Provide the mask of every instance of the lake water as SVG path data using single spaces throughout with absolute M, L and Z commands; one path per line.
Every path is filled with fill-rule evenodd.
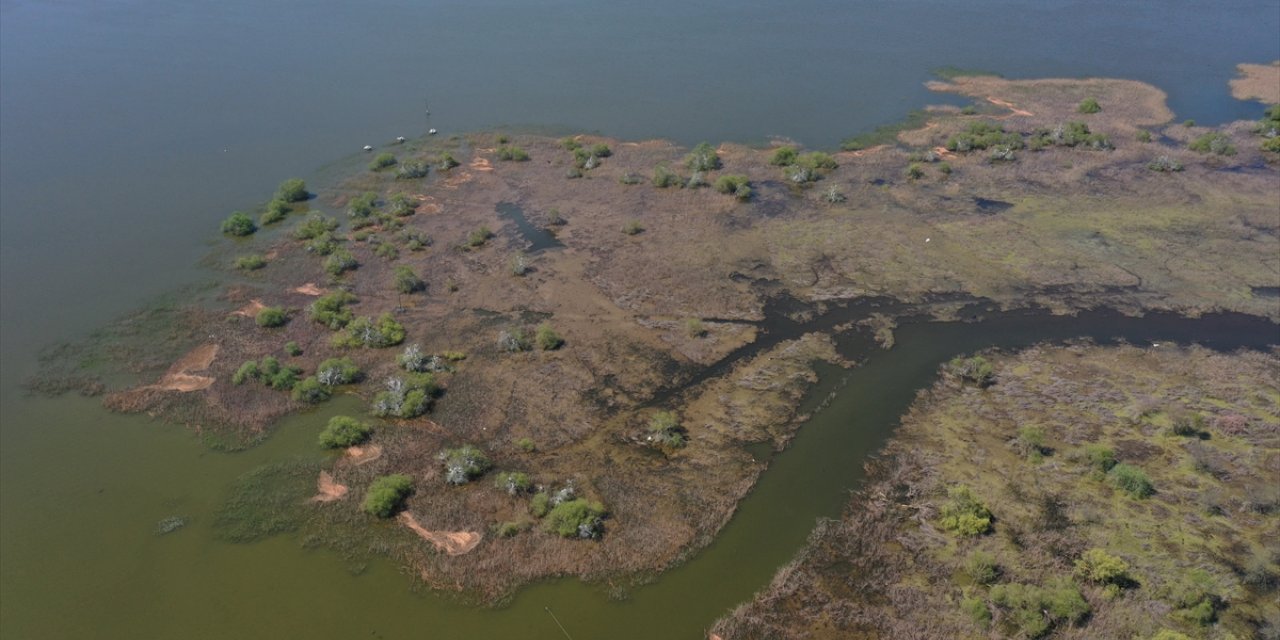
M 110 0 L 0 1 L 0 634 L 7 638 L 124 637 L 419 637 L 466 631 L 481 637 L 563 638 L 544 607 L 551 607 L 574 638 L 697 637 L 724 609 L 749 596 L 798 548 L 816 516 L 835 515 L 867 452 L 875 448 L 913 392 L 951 352 L 1005 339 L 1003 331 L 941 325 L 904 329 L 897 348 L 850 375 L 850 383 L 779 459 L 716 545 L 622 604 L 572 580 L 530 587 L 505 610 L 477 610 L 409 590 L 410 581 L 387 564 L 356 572 L 328 553 L 304 550 L 288 537 L 240 547 L 216 542 L 207 524 L 232 478 L 265 462 L 314 451 L 317 415 L 290 420 L 263 446 L 241 454 L 210 453 L 181 428 L 105 413 L 94 400 L 27 398 L 18 389 L 42 344 L 79 336 L 165 290 L 211 277 L 197 268 L 226 212 L 262 201 L 285 176 L 309 176 L 362 146 L 436 127 L 446 134 L 505 124 L 567 127 L 625 137 L 757 141 L 779 134 L 819 148 L 943 98 L 922 89 L 931 69 L 943 65 L 989 69 L 1011 77 L 1111 75 L 1151 82 L 1166 90 L 1178 118 L 1208 123 L 1259 116 L 1259 105 L 1232 100 L 1225 85 L 1238 62 L 1280 59 L 1280 3 L 989 1 L 958 3 L 915 0 L 860 7 L 838 1 L 601 3 L 584 1 L 300 2 Z M 167 537 L 153 536 L 156 520 L 175 513 L 190 516 L 193 524 Z M 1110 327 L 1069 326 L 1059 331 L 1029 320 L 1021 329 L 1049 337 Z M 1217 325 L 1191 323 L 1186 336 L 1209 335 Z M 1168 340 L 1167 326 L 1133 329 Z M 1266 340 L 1267 326 L 1254 326 L 1251 339 Z

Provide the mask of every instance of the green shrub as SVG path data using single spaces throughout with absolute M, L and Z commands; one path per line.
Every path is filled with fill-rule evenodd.
M 1094 114 L 1101 111 L 1101 107 L 1095 98 L 1090 97 L 1083 100 L 1077 107 L 1077 111 L 1082 114 Z
M 694 147 L 684 160 L 685 166 L 691 171 L 712 171 L 721 168 L 721 162 L 717 152 L 709 143 L 703 142 Z
M 394 275 L 393 286 L 396 291 L 402 294 L 411 294 L 426 289 L 426 283 L 414 273 L 410 267 L 406 266 L 401 266 L 396 268 Z
M 971 357 L 957 357 L 951 360 L 948 365 L 950 372 L 958 377 L 963 381 L 983 388 L 991 386 L 995 380 L 994 368 L 988 360 L 981 356 L 973 356 Z
M 264 328 L 274 328 L 282 326 L 288 321 L 288 316 L 284 309 L 280 307 L 265 307 L 257 312 L 255 319 L 257 325 Z
M 687 432 L 681 425 L 675 413 L 668 411 L 657 411 L 650 419 L 648 426 L 648 440 L 658 446 L 670 449 L 676 449 L 683 448 L 687 443 Z
M 1102 473 L 1108 473 L 1117 463 L 1114 450 L 1105 445 L 1099 444 L 1086 445 L 1084 452 L 1089 465 L 1095 470 Z
M 592 156 L 599 158 L 606 158 L 611 156 L 612 152 L 609 146 L 604 143 L 597 143 L 592 146 L 590 152 Z
M 289 341 L 284 346 L 284 352 L 290 356 L 300 356 L 303 352 L 302 347 L 295 341 Z
M 1196 121 L 1193 119 L 1188 119 L 1183 122 L 1183 126 L 1187 128 L 1191 128 L 1196 126 Z
M 942 162 L 937 165 L 937 169 L 941 174 L 946 175 L 950 175 L 953 170 L 952 166 L 946 162 Z
M 838 164 L 834 158 L 830 154 L 819 151 L 815 151 L 798 156 L 795 161 L 797 165 L 808 168 L 817 172 L 824 172 L 833 170 L 838 168 Z
M 460 165 L 460 164 L 452 155 L 452 154 L 446 151 L 441 153 L 437 158 L 436 165 L 440 170 L 449 170 Z
M 337 220 L 319 213 L 312 212 L 303 222 L 302 221 L 294 231 L 295 238 L 302 240 L 307 240 L 330 234 L 340 225 Z
M 1090 613 L 1090 607 L 1074 584 L 1066 580 L 1057 580 L 1044 587 L 1038 585 L 1014 583 L 995 585 L 990 592 L 992 602 L 1004 611 L 1003 621 L 1015 632 L 1029 638 L 1040 638 L 1047 634 L 1057 625 L 1063 623 L 1071 624 L 1081 620 Z
M 439 388 L 432 373 L 410 373 L 403 377 L 391 378 L 386 381 L 386 389 L 375 396 L 371 406 L 371 412 L 378 417 L 394 417 L 409 419 L 422 415 L 430 409 L 432 401 L 439 394 Z
M 429 174 L 430 165 L 426 162 L 422 161 L 407 161 L 398 166 L 396 172 L 396 179 L 403 180 L 419 179 L 427 177 Z
M 311 404 L 315 404 L 328 399 L 332 395 L 329 387 L 321 384 L 315 376 L 310 376 L 300 381 L 293 387 L 292 396 L 295 401 Z
M 521 437 L 515 441 L 515 446 L 520 450 L 526 453 L 533 453 L 536 449 L 536 444 L 531 438 L 525 437 Z
M 1038 128 L 1031 136 L 1028 146 L 1033 150 L 1053 146 L 1059 146 L 1072 147 L 1083 146 L 1094 149 L 1110 150 L 1114 148 L 1107 135 L 1092 132 L 1084 122 L 1067 122 L 1052 129 Z
M 326 257 L 324 263 L 324 270 L 331 275 L 338 276 L 347 271 L 355 270 L 359 265 L 353 254 L 346 250 L 340 248 L 335 250 Z
M 387 518 L 392 516 L 403 507 L 404 502 L 413 490 L 413 482 L 410 476 L 402 474 L 393 474 L 378 478 L 372 483 L 365 496 L 362 507 L 365 512 L 381 518 Z
M 508 145 L 504 145 L 497 148 L 497 156 L 500 160 L 507 161 L 527 161 L 531 158 L 526 151 L 517 146 Z
M 397 259 L 399 256 L 399 251 L 396 246 L 388 242 L 379 243 L 374 250 L 374 255 L 389 261 Z
M 294 178 L 285 181 L 280 184 L 275 195 L 275 199 L 281 200 L 287 203 L 297 202 L 306 200 L 309 196 L 305 183 L 302 179 Z
M 397 160 L 393 154 L 389 153 L 382 153 L 377 155 L 369 165 L 369 169 L 372 171 L 377 171 L 397 164 Z
M 972 494 L 971 489 L 965 485 L 955 485 L 948 490 L 949 501 L 940 509 L 940 525 L 943 529 L 964 537 L 981 535 L 990 531 L 992 527 L 992 515 L 988 508 Z
M 237 257 L 234 263 L 236 269 L 248 271 L 255 270 L 263 268 L 267 263 L 263 256 L 255 254 Z
M 626 185 L 636 185 L 642 183 L 644 180 L 643 176 L 639 174 L 631 172 L 627 172 L 619 178 L 619 183 Z
M 393 216 L 398 217 L 406 217 L 415 213 L 417 204 L 411 197 L 404 193 L 398 193 L 391 195 L 388 201 L 388 213 Z
M 967 597 L 962 599 L 960 605 L 961 609 L 970 619 L 974 624 L 984 629 L 988 627 L 991 621 L 992 616 L 989 608 L 987 604 L 983 599 L 974 597 Z
M 963 132 L 955 134 L 948 138 L 945 146 L 949 150 L 955 152 L 966 152 L 991 148 L 1006 147 L 1011 150 L 1024 148 L 1021 136 L 1015 132 L 1006 132 L 1002 126 L 991 122 L 979 121 L 970 123 Z
M 316 299 L 310 307 L 310 313 L 313 320 L 334 330 L 340 329 L 347 326 L 354 318 L 353 312 L 347 306 L 359 300 L 349 292 L 339 290 L 324 295 Z
M 232 376 L 232 383 L 238 385 L 250 380 L 255 380 L 271 388 L 279 390 L 287 390 L 296 388 L 298 377 L 302 370 L 298 368 L 282 366 L 278 359 L 271 356 L 267 356 L 258 361 L 245 361 Z
M 257 227 L 249 216 L 243 212 L 238 211 L 233 213 L 221 223 L 221 230 L 223 234 L 239 237 L 243 237 L 253 234 L 257 229 Z
M 397 345 L 404 341 L 406 332 L 403 326 L 395 320 L 391 312 L 385 312 L 375 320 L 368 317 L 361 317 L 354 320 L 346 327 L 351 341 L 354 345 L 375 348 L 383 348 Z
M 653 185 L 659 188 L 666 188 L 674 186 L 680 186 L 681 180 L 678 175 L 665 165 L 660 165 L 655 167 L 652 181 Z
M 529 490 L 532 486 L 531 480 L 527 474 L 522 472 L 501 472 L 495 478 L 495 487 L 500 489 L 513 496 L 521 494 Z
M 563 537 L 574 537 L 588 539 L 594 539 L 599 538 L 603 531 L 603 519 L 607 513 L 602 504 L 595 502 L 590 502 L 582 498 L 562 502 L 558 504 L 547 514 L 545 524 L 546 529 Z
M 714 184 L 714 188 L 719 192 L 725 194 L 731 194 L 739 200 L 744 201 L 749 200 L 752 194 L 749 179 L 744 175 L 725 174 L 719 177 Z
M 1218 612 L 1224 603 L 1218 592 L 1220 588 L 1213 576 L 1203 569 L 1192 569 L 1169 588 L 1168 598 L 1177 610 L 1174 615 L 1188 622 L 1201 625 L 1209 625 L 1216 621 Z
M 359 444 L 367 440 L 371 432 L 369 425 L 362 423 L 354 418 L 346 416 L 335 416 L 330 418 L 325 428 L 319 436 L 319 444 L 326 448 L 345 448 Z
M 1199 153 L 1213 153 L 1217 155 L 1228 156 L 1233 156 L 1237 152 L 1229 137 L 1219 132 L 1210 132 L 1198 137 L 1189 144 L 1188 148 Z
M 549 323 L 544 322 L 537 327 L 535 334 L 535 341 L 541 350 L 556 350 L 564 344 L 564 340 L 552 327 Z
M 279 222 L 285 219 L 288 215 L 290 210 L 287 203 L 282 200 L 276 199 L 269 201 L 264 211 L 260 216 L 259 223 L 263 226 L 265 226 Z
M 698 318 L 690 318 L 685 321 L 685 330 L 688 335 L 693 338 L 698 338 L 703 337 L 708 333 L 702 320 Z
M 908 179 L 912 180 L 921 179 L 924 175 L 924 171 L 922 165 L 918 163 L 910 163 L 905 171 L 905 175 Z
M 487 456 L 478 448 L 469 444 L 458 448 L 446 449 L 439 454 L 437 458 L 445 468 L 445 479 L 447 483 L 455 485 L 464 484 L 483 474 L 492 466 Z
M 564 137 L 559 142 L 560 146 L 566 150 L 572 152 L 582 147 L 581 142 L 573 137 Z
M 232 383 L 238 385 L 242 384 L 246 381 L 252 379 L 257 379 L 259 375 L 259 369 L 256 361 L 251 360 L 243 363 L 232 376 Z
M 798 155 L 796 149 L 790 146 L 782 146 L 775 149 L 770 158 L 769 163 L 776 166 L 788 166 L 795 163 Z
M 362 219 L 370 217 L 375 211 L 378 201 L 378 197 L 376 193 L 372 192 L 365 192 L 350 199 L 348 203 L 347 210 L 348 216 L 354 219 Z
M 506 521 L 496 525 L 494 529 L 495 535 L 500 538 L 508 538 L 513 537 L 525 529 L 528 523 L 512 521 Z
M 362 373 L 359 367 L 348 357 L 330 358 L 320 363 L 316 371 L 316 377 L 318 381 L 327 386 L 335 386 L 353 383 L 359 379 Z
M 1135 135 L 1135 139 L 1139 142 L 1144 143 L 1150 143 L 1153 138 L 1151 132 L 1146 130 L 1138 130 Z
M 483 246 L 490 238 L 494 237 L 494 233 L 486 226 L 482 226 L 473 231 L 469 234 L 465 245 L 470 248 L 477 248 Z
M 1128 464 L 1121 463 L 1113 466 L 1108 475 L 1114 485 L 1136 499 L 1142 499 L 1154 494 L 1154 487 L 1145 472 L 1139 468 Z
M 1111 584 L 1122 585 L 1129 583 L 1131 579 L 1128 574 L 1129 566 L 1123 559 L 1109 554 L 1104 550 L 1099 548 L 1091 548 L 1083 553 L 1075 562 L 1075 575 L 1080 578 L 1101 585 Z
M 550 509 L 550 496 L 544 492 L 539 492 L 534 495 L 530 501 L 529 510 L 532 515 L 538 518 L 546 516 Z
M 629 221 L 623 226 L 622 231 L 624 234 L 633 236 L 642 233 L 645 229 L 643 225 L 638 221 L 632 220 Z
M 971 554 L 965 563 L 964 569 L 966 574 L 977 584 L 992 584 L 999 578 L 1001 571 L 993 554 L 979 550 Z
M 1280 153 L 1280 136 L 1269 138 L 1263 141 L 1260 146 L 1261 150 L 1272 153 Z

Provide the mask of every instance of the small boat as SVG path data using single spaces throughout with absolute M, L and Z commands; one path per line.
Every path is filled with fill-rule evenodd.
M 375 148 L 374 147 L 370 145 L 363 145 L 363 150 L 367 152 L 371 151 Z

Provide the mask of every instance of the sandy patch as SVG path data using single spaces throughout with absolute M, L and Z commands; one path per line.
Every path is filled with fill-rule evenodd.
M 304 295 L 313 296 L 321 296 L 326 292 L 322 289 L 320 289 L 315 283 L 309 282 L 293 289 L 293 291 Z
M 1229 81 L 1233 97 L 1242 100 L 1256 100 L 1271 104 L 1280 103 L 1280 61 L 1276 61 L 1270 64 L 1240 64 L 1236 66 L 1241 76 Z
M 252 318 L 256 317 L 257 313 L 267 307 L 260 299 L 253 299 L 246 305 L 232 312 L 233 315 L 237 315 Z
M 883 144 L 855 151 L 843 151 L 835 153 L 834 157 L 838 159 L 843 158 L 858 158 L 890 148 L 890 145 Z
M 1030 117 L 1036 115 L 1029 111 L 1023 109 L 1019 109 L 1014 103 L 991 96 L 985 96 L 986 100 L 994 105 L 1009 109 L 1011 113 L 1003 117 L 1017 116 Z
M 424 539 L 432 543 L 439 550 L 453 556 L 465 554 L 473 550 L 482 541 L 482 535 L 476 532 L 450 532 L 430 531 L 426 529 L 408 512 L 401 512 L 397 518 L 400 522 Z
M 346 448 L 345 456 L 355 465 L 362 465 L 379 459 L 383 453 L 383 448 L 379 445 L 356 446 Z
M 492 171 L 493 167 L 488 159 L 481 157 L 475 157 L 469 165 L 471 169 L 478 171 Z
M 337 483 L 329 472 L 325 471 L 321 471 L 317 479 L 317 495 L 311 498 L 312 502 L 328 503 L 341 499 L 346 496 L 349 490 L 347 486 Z
M 142 388 L 171 391 L 188 392 L 204 389 L 212 385 L 215 380 L 211 377 L 194 375 L 192 372 L 206 371 L 214 360 L 219 348 L 217 344 L 205 344 L 194 349 L 175 362 L 161 379 L 155 384 Z

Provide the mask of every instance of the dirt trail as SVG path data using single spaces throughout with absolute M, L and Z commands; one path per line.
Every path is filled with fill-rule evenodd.
M 383 449 L 380 445 L 355 446 L 351 446 L 346 449 L 346 456 L 357 466 L 362 465 L 377 460 L 382 456 Z
M 232 312 L 232 314 L 252 318 L 256 317 L 257 313 L 267 306 L 259 299 L 252 299 L 248 304 Z
M 337 483 L 329 472 L 325 471 L 321 471 L 317 479 L 317 495 L 311 498 L 312 502 L 328 503 L 341 499 L 346 496 L 349 490 L 347 486 Z
M 1011 113 L 1000 117 L 1005 118 L 1014 116 L 1033 117 L 1035 113 L 1018 108 L 1014 103 L 991 96 L 986 96 L 985 99 L 992 104 L 1011 110 Z
M 426 540 L 432 543 L 438 549 L 451 556 L 463 555 L 473 550 L 482 540 L 481 534 L 474 532 L 452 532 L 430 531 L 425 528 L 408 512 L 401 512 L 397 518 L 400 522 Z

